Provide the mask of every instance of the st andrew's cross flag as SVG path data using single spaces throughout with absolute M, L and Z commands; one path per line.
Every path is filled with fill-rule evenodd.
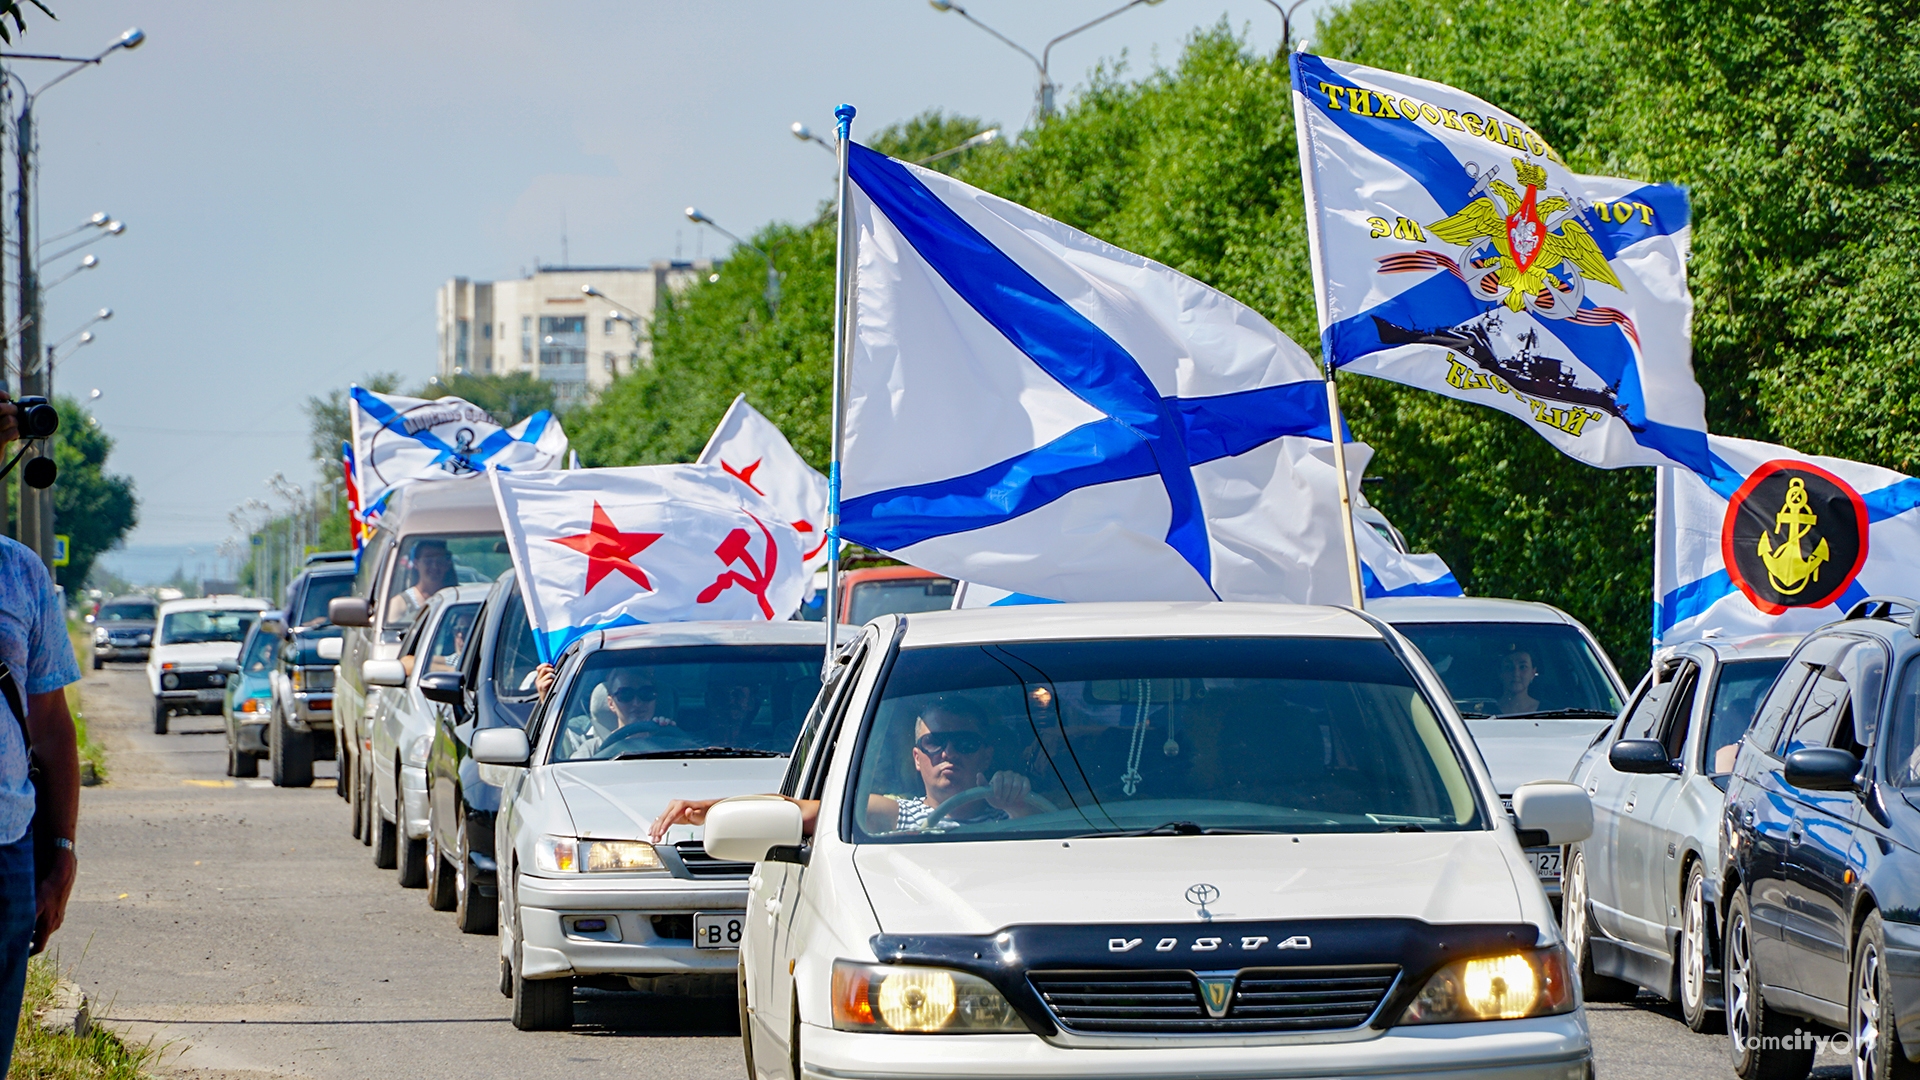
M 590 631 L 650 623 L 704 620 L 767 620 L 787 618 L 798 606 L 809 578 L 802 567 L 798 536 L 774 508 L 716 465 L 681 465 L 523 472 L 489 471 L 513 563 L 525 590 L 527 610 L 543 660 L 550 660 Z
M 1326 387 L 1317 364 L 1261 315 L 1199 281 L 953 179 L 849 145 L 850 215 L 857 237 L 854 335 L 847 379 L 840 529 L 843 537 L 970 583 L 1061 601 L 1182 599 L 1341 603 L 1351 598 L 1337 496 L 1312 482 L 1298 464 L 1332 445 Z
M 1661 468 L 1657 486 L 1653 638 L 1662 646 L 1698 639 L 1715 630 L 1724 636 L 1811 630 L 1841 617 L 1851 606 L 1871 595 L 1920 596 L 1920 481 L 1883 468 L 1836 458 L 1803 455 L 1782 446 L 1711 435 L 1708 445 L 1719 467 L 1709 480 L 1686 470 Z
M 1690 212 L 1684 190 L 1672 186 L 1576 175 L 1531 127 L 1508 113 L 1442 84 L 1296 52 L 1291 69 L 1324 357 L 1337 369 L 1372 375 L 1502 410 L 1517 417 L 1569 456 L 1600 468 L 1674 463 L 1707 473 L 1703 395 L 1693 378 L 1690 343 L 1691 301 L 1684 278 Z
M 558 420 L 544 409 L 508 429 L 501 428 L 486 410 L 452 395 L 433 400 L 377 393 L 355 385 L 350 389 L 355 468 L 363 512 L 372 520 L 394 489 L 406 483 L 474 477 L 489 469 L 534 470 L 557 468 L 565 461 L 569 443 Z
M 697 463 L 717 465 L 768 501 L 800 537 L 803 561 L 810 572 L 827 563 L 826 519 L 829 495 L 827 478 L 801 458 L 778 427 L 747 402 L 744 393 L 737 396 L 697 459 Z

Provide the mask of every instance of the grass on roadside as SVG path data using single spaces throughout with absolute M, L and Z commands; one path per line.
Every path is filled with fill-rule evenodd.
M 30 958 L 25 993 L 9 1075 L 14 1080 L 148 1080 L 147 1066 L 159 1057 L 159 1050 L 151 1046 L 129 1046 L 105 1028 L 95 1024 L 84 1038 L 69 1031 L 48 1031 L 37 1022 L 37 1015 L 53 1007 L 58 975 L 56 964 L 43 955 Z
M 83 767 L 91 763 L 100 782 L 107 780 L 106 755 L 103 746 L 89 738 L 84 715 L 80 684 L 76 682 L 66 687 L 67 700 L 75 727 L 80 760 Z M 68 631 L 76 659 L 83 666 L 90 662 L 90 637 L 85 623 L 69 618 Z

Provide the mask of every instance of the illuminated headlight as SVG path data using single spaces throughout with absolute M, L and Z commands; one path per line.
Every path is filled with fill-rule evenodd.
M 1573 1012 L 1576 999 L 1565 950 L 1558 945 L 1548 948 L 1455 962 L 1439 970 L 1431 977 L 1400 1018 L 1400 1024 L 1427 1024 L 1509 1019 Z
M 104 643 L 108 641 L 109 637 L 108 630 L 104 627 L 95 627 L 93 634 L 93 638 L 96 643 Z
M 433 739 L 432 734 L 422 734 L 414 739 L 409 745 L 406 754 L 405 760 L 408 765 L 424 767 L 429 754 Z
M 842 960 L 834 962 L 832 978 L 834 1029 L 850 1031 L 906 1033 L 1024 1033 L 1029 1031 L 1000 992 L 985 980 L 969 974 L 937 968 L 860 963 Z
M 664 865 L 650 843 L 634 841 L 582 840 L 571 837 L 545 836 L 535 843 L 535 862 L 539 869 L 551 872 L 632 872 L 662 870 Z
M 165 674 L 161 678 L 161 683 L 164 688 L 169 689 L 177 688 L 179 681 L 177 674 L 170 672 Z
M 294 690 L 304 692 L 332 690 L 335 672 L 333 668 L 294 668 L 291 673 L 291 682 Z

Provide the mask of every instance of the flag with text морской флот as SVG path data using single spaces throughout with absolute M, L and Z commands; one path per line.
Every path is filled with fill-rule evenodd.
M 1442 84 L 1296 52 L 1290 61 L 1324 358 L 1338 370 L 1380 377 L 1505 411 L 1575 459 L 1603 468 L 1674 463 L 1706 472 L 1704 399 L 1691 369 L 1691 301 L 1684 276 L 1690 222 L 1686 193 L 1675 186 L 1576 175 L 1530 126 L 1500 109 Z
M 737 396 L 695 461 L 720 467 L 767 500 L 800 535 L 803 560 L 810 571 L 824 566 L 827 560 L 826 518 L 829 494 L 827 477 L 810 466 L 793 448 L 780 429 L 748 403 L 744 393 Z
M 488 471 L 542 659 L 550 661 L 573 641 L 594 630 L 663 622 L 785 619 L 797 608 L 809 578 L 802 566 L 798 535 L 773 507 L 716 465 L 678 465 L 523 472 Z
M 378 512 L 394 489 L 407 483 L 476 477 L 490 468 L 520 471 L 558 468 L 565 460 L 569 444 L 559 421 L 543 409 L 510 428 L 500 428 L 488 411 L 452 395 L 433 400 L 378 393 L 353 385 L 350 412 L 359 492 L 364 510 Z
M 1890 470 L 1843 459 L 1805 455 L 1777 445 L 1711 435 L 1708 446 L 1718 468 L 1706 477 L 1681 469 L 1661 468 L 1657 482 L 1653 636 L 1657 644 L 1670 645 L 1715 634 L 1724 637 L 1811 630 L 1837 619 L 1870 594 L 1920 597 L 1920 481 Z
M 1332 448 L 1326 387 L 1317 364 L 1260 314 L 1199 281 L 939 173 L 911 166 L 852 143 L 848 215 L 856 233 L 854 311 L 841 472 L 840 535 L 921 567 L 973 583 L 1063 601 L 1174 599 L 1348 603 L 1351 593 L 1338 510 L 1295 466 L 1315 450 Z

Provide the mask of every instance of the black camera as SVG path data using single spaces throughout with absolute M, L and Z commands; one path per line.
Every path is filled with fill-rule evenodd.
M 59 415 L 46 397 L 31 396 L 16 399 L 15 403 L 18 408 L 16 420 L 20 438 L 24 440 L 44 439 L 53 435 L 59 427 Z

